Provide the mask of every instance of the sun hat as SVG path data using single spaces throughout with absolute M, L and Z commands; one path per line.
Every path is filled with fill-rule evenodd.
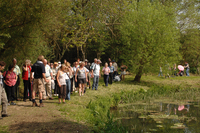
M 86 60 L 85 58 L 85 62 L 88 62 L 87 58 Z

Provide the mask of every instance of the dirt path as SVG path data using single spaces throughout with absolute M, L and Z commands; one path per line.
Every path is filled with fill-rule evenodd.
M 66 115 L 62 114 L 59 110 L 58 100 L 46 100 L 44 101 L 45 107 L 31 107 L 32 103 L 32 102 L 29 101 L 25 102 L 21 101 L 15 102 L 18 104 L 16 105 L 12 105 L 8 106 L 8 112 L 11 116 L 10 117 L 6 117 L 1 120 L 0 121 L 0 132 L 4 131 L 13 132 L 41 132 L 49 133 L 58 132 L 66 132 L 73 133 L 84 132 L 88 132 L 88 127 L 84 126 L 86 125 L 81 124 L 69 119 Z

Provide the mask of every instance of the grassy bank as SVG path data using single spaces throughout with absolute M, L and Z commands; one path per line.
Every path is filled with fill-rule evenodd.
M 121 130 L 127 130 L 122 128 L 116 128 L 116 124 L 112 122 L 112 117 L 109 112 L 110 108 L 115 108 L 119 105 L 140 101 L 144 102 L 155 101 L 153 100 L 164 99 L 171 100 L 171 102 L 177 102 L 185 100 L 195 100 L 199 98 L 200 91 L 199 86 L 200 81 L 200 77 L 195 76 L 187 77 L 176 77 L 167 79 L 160 77 L 150 76 L 146 76 L 142 77 L 142 83 L 133 83 L 133 76 L 127 76 L 125 81 L 119 82 L 113 83 L 115 84 L 104 87 L 102 79 L 101 79 L 98 91 L 92 90 L 87 90 L 87 94 L 81 97 L 76 94 L 72 95 L 71 99 L 67 105 L 60 105 L 60 110 L 63 114 L 68 116 L 70 118 L 74 119 L 78 122 L 83 123 L 91 127 L 92 131 L 98 132 L 103 131 L 117 132 L 121 132 Z

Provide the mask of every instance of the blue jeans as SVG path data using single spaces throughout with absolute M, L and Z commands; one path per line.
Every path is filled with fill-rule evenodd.
M 70 79 L 67 79 L 66 82 L 66 96 L 65 100 L 70 100 L 70 96 L 71 88 L 71 83 Z
M 104 75 L 104 82 L 106 86 L 108 86 L 109 76 L 110 75 Z
M 100 76 L 94 76 L 93 81 L 92 90 L 94 90 L 94 87 L 96 91 L 98 89 L 99 77 Z
M 186 69 L 186 76 L 189 76 L 189 69 Z
M 163 76 L 162 71 L 161 73 L 160 71 L 158 76 Z

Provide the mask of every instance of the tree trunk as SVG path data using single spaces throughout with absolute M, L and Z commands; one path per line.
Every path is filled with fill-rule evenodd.
M 100 59 L 101 55 L 101 52 L 97 52 L 97 59 Z
M 140 82 L 140 81 L 142 74 L 143 66 L 141 66 L 140 65 L 139 70 L 136 75 L 134 79 L 135 82 Z
M 85 59 L 85 52 L 83 48 L 83 44 L 81 47 L 82 56 L 83 62 Z
M 79 57 L 79 47 L 77 46 L 76 45 L 77 49 L 77 60 Z

